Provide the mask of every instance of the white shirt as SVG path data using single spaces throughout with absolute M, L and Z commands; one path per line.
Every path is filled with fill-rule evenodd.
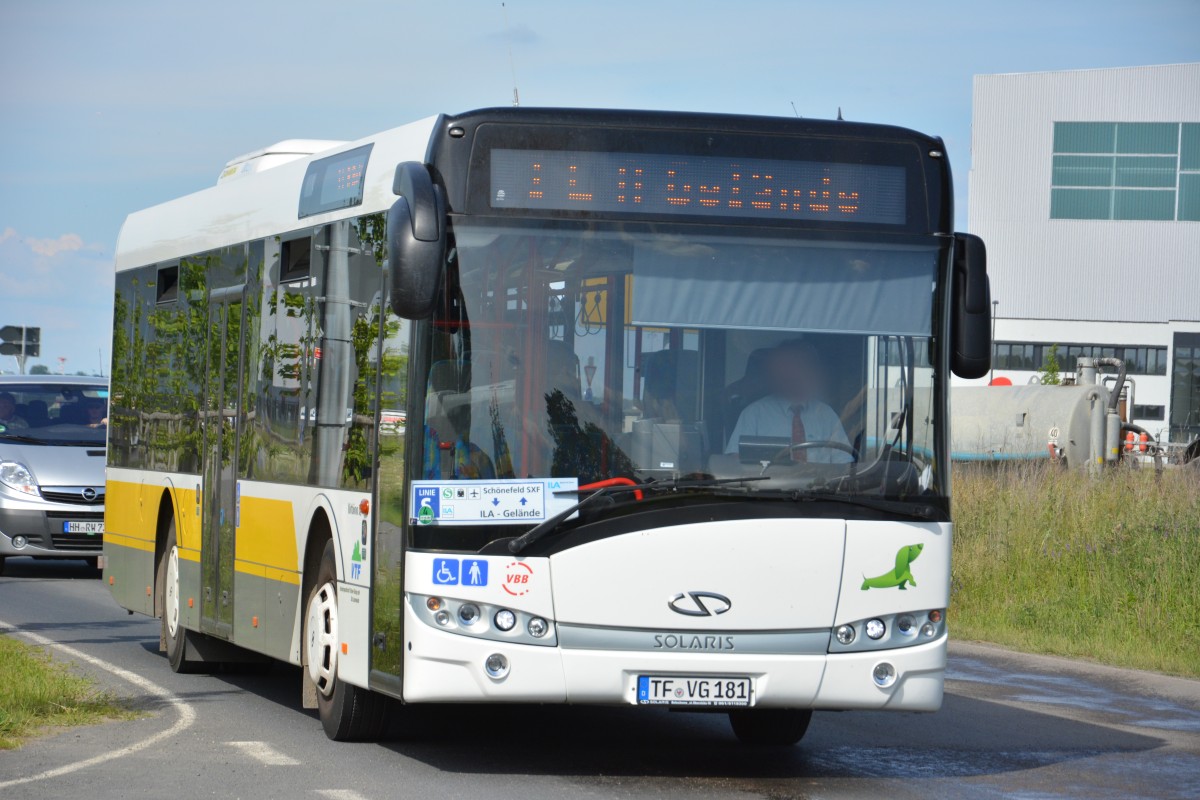
M 792 439 L 793 402 L 776 395 L 768 395 L 747 406 L 741 413 L 725 448 L 725 453 L 736 454 L 741 436 L 759 436 Z M 849 441 L 838 416 L 828 405 L 819 401 L 810 401 L 802 407 L 800 414 L 807 441 L 833 441 L 848 445 Z M 851 454 L 832 448 L 814 446 L 803 450 L 809 462 L 828 463 L 848 463 L 853 460 Z

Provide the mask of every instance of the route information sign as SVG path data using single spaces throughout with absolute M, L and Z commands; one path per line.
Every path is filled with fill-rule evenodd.
M 523 525 L 536 524 L 563 511 L 579 501 L 577 478 L 539 478 L 520 480 L 417 480 L 412 483 L 411 518 L 415 525 Z

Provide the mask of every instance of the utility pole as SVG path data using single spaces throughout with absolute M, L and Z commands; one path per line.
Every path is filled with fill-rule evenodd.
M 990 363 L 989 386 L 994 378 L 994 365 L 996 354 L 995 333 L 998 304 L 998 300 L 992 300 L 992 333 L 991 337 L 992 343 L 992 351 Z

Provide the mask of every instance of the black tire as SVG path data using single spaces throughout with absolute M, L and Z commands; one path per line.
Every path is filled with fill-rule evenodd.
M 319 569 L 305 603 L 304 629 L 305 667 L 316 686 L 318 711 L 324 731 L 329 739 L 336 741 L 372 741 L 380 738 L 386 719 L 387 698 L 369 690 L 348 684 L 336 677 L 339 642 L 337 608 L 337 581 L 334 545 L 331 540 L 325 543 Z
M 790 746 L 799 742 L 804 736 L 809 726 L 812 715 L 812 710 L 780 709 L 746 709 L 729 712 L 729 719 L 734 733 L 741 743 L 749 745 L 772 746 Z
M 178 571 L 178 559 L 175 521 L 172 515 L 167 532 L 163 555 L 160 561 L 156 578 L 162 609 L 161 621 L 162 635 L 171 669 L 177 673 L 194 673 L 200 670 L 201 663 L 187 658 L 187 649 L 186 644 L 187 632 L 181 623 Z
M 5 557 L 0 555 L 0 576 L 4 575 L 5 563 Z

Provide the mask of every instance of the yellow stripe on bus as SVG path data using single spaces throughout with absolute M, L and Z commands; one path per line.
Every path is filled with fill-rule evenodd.
M 164 489 L 161 485 L 138 482 L 107 480 L 106 485 L 105 520 L 106 536 L 118 535 L 130 540 L 140 540 L 149 546 L 137 548 L 153 550 L 156 537 L 159 506 Z M 176 488 L 173 492 L 177 510 L 177 542 L 182 550 L 199 550 L 201 541 L 198 517 L 196 513 L 196 491 L 192 488 Z
M 248 496 L 243 493 L 240 499 L 240 523 L 235 540 L 235 561 L 273 569 L 280 572 L 299 573 L 299 568 L 293 510 L 292 505 L 289 501 Z
M 176 504 L 177 543 L 181 550 L 192 550 L 198 553 L 201 547 L 201 528 L 197 492 L 196 488 L 190 488 L 176 487 L 173 491 L 174 500 Z
M 116 534 L 128 540 L 139 540 L 149 544 L 149 549 L 153 551 L 155 538 L 154 519 L 147 521 L 145 511 L 145 502 L 149 494 L 148 487 L 143 483 L 124 482 L 110 480 L 106 482 L 105 529 L 110 542 Z M 153 487 L 153 491 L 158 495 L 162 491 L 160 487 Z M 134 547 L 135 545 L 122 542 L 125 546 Z M 157 500 L 152 507 L 157 510 Z M 148 549 L 142 546 L 136 546 L 139 549 Z
M 237 560 L 235 564 L 235 570 L 241 573 L 255 576 L 270 580 L 296 585 L 300 585 L 300 575 L 295 572 L 245 561 Z
M 106 531 L 104 537 L 106 544 L 120 546 L 141 551 L 154 553 L 156 543 L 152 540 L 147 540 Z

